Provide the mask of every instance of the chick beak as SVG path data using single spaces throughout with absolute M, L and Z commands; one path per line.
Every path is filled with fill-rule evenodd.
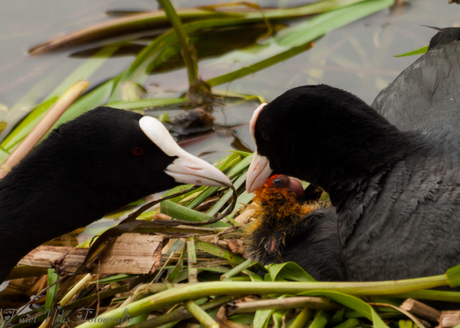
M 246 181 L 246 189 L 248 193 L 252 192 L 263 185 L 265 181 L 269 178 L 273 171 L 270 167 L 269 161 L 267 157 L 259 155 L 256 151 L 249 167 L 247 176 Z
M 151 141 L 155 143 L 165 154 L 171 157 L 177 157 L 171 164 L 167 166 L 164 172 L 174 178 L 177 183 L 211 186 L 224 187 L 231 187 L 232 183 L 222 172 L 210 164 L 190 154 L 184 150 L 176 143 L 162 123 L 152 117 L 145 116 L 139 120 L 139 124 L 141 129 Z

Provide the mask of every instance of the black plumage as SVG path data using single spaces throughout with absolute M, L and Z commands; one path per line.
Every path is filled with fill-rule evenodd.
M 454 134 L 460 133 L 459 129 L 460 115 L 460 40 L 460 28 L 446 28 L 437 33 L 430 41 L 430 50 L 418 59 L 398 76 L 395 80 L 383 89 L 371 105 L 390 122 L 403 131 L 415 130 L 428 132 Z M 452 141 L 457 142 L 460 138 L 452 137 Z
M 117 209 L 124 205 L 153 193 L 171 188 L 179 184 L 183 178 L 178 178 L 168 171 L 173 167 L 180 173 L 177 164 L 184 164 L 184 157 L 193 162 L 193 173 L 207 175 L 215 173 L 217 185 L 229 185 L 230 181 L 219 171 L 208 164 L 186 153 L 175 144 L 165 128 L 156 120 L 149 118 L 158 129 L 147 128 L 143 131 L 140 126 L 140 120 L 143 116 L 136 113 L 104 107 L 87 112 L 87 113 L 68 123 L 62 125 L 55 130 L 0 181 L 0 281 L 3 281 L 17 262 L 32 249 L 53 238 L 88 224 Z M 168 145 L 162 145 L 163 139 L 156 143 L 147 136 L 145 131 L 150 129 L 154 133 L 159 133 Z
M 398 77 L 376 100 L 376 106 L 387 119 L 350 93 L 324 85 L 300 87 L 290 90 L 256 113 L 252 125 L 258 155 L 251 166 L 248 176 L 248 186 L 251 191 L 272 171 L 297 177 L 318 185 L 329 193 L 332 203 L 337 208 L 339 248 L 345 279 L 363 281 L 411 278 L 444 273 L 447 269 L 460 263 L 460 156 L 458 127 L 460 123 L 456 96 L 459 80 L 458 40 L 447 44 L 439 43 Z

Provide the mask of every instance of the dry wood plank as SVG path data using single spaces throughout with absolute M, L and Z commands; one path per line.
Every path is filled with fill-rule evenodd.
M 107 274 L 118 274 L 122 273 L 137 274 L 149 274 L 154 272 L 159 266 L 161 259 L 161 251 L 164 244 L 164 237 L 157 235 L 153 235 L 133 233 L 126 233 L 117 238 L 117 240 L 105 250 L 101 258 L 101 264 L 99 268 L 95 267 L 92 273 Z M 35 267 L 56 268 L 59 272 L 72 273 L 82 264 L 89 249 L 82 249 L 71 247 L 39 246 L 20 260 L 19 265 L 26 265 Z
M 154 235 L 127 233 L 119 237 L 116 242 L 105 251 L 102 258 L 99 274 L 106 274 L 124 273 L 133 274 L 149 274 L 154 272 L 159 266 L 161 259 L 161 251 L 164 244 L 164 238 L 158 235 Z

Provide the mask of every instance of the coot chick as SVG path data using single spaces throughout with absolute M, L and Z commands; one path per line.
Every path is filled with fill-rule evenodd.
M 457 135 L 442 132 L 427 134 L 419 131 L 403 132 L 390 123 L 375 110 L 350 93 L 325 85 L 314 85 L 291 89 L 266 106 L 262 105 L 255 111 L 251 124 L 251 131 L 256 143 L 257 150 L 248 172 L 247 187 L 249 193 L 263 184 L 272 171 L 300 178 L 319 186 L 329 193 L 332 204 L 337 209 L 339 246 L 346 280 L 359 281 L 401 279 L 440 274 L 460 263 L 460 152 L 457 146 Z
M 249 257 L 265 264 L 293 261 L 298 264 L 315 279 L 322 281 L 339 281 L 344 279 L 340 259 L 337 229 L 337 217 L 334 208 L 315 209 L 315 205 L 302 205 L 303 192 L 301 184 L 296 180 L 283 175 L 274 175 L 267 180 L 264 185 L 256 190 L 253 201 L 260 205 L 252 216 L 257 220 L 247 227 L 247 240 Z
M 32 249 L 49 240 L 88 224 L 119 208 L 124 205 L 153 193 L 171 188 L 182 183 L 216 186 L 231 186 L 229 179 L 221 172 L 210 164 L 187 153 L 177 145 L 163 125 L 156 119 L 131 112 L 107 107 L 100 107 L 86 113 L 72 121 L 60 126 L 55 130 L 0 181 L 0 281 L 3 281 L 18 261 Z

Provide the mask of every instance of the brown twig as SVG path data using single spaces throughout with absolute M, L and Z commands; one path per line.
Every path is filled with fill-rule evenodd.
M 426 319 L 433 322 L 439 322 L 441 316 L 441 312 L 423 303 L 413 299 L 409 298 L 401 304 L 400 309 L 404 310 L 419 317 Z

